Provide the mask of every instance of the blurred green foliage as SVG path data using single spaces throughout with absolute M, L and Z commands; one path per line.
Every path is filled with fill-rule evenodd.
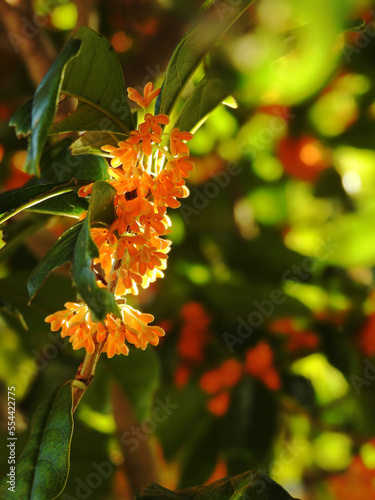
M 231 474 L 235 475 L 251 469 L 271 476 L 294 496 L 305 499 L 372 498 L 375 471 L 375 391 L 375 299 L 374 292 L 375 234 L 374 218 L 375 170 L 374 6 L 370 0 L 346 1 L 256 0 L 219 43 L 216 54 L 204 63 L 235 79 L 235 107 L 219 106 L 201 126 L 190 144 L 197 166 L 190 178 L 190 195 L 171 216 L 173 245 L 164 279 L 133 300 L 135 305 L 152 313 L 167 333 L 160 346 L 104 362 L 78 411 L 72 447 L 72 472 L 65 493 L 74 497 L 93 471 L 93 462 L 111 464 L 113 471 L 96 487 L 89 487 L 92 500 L 126 498 L 127 464 L 136 458 L 136 444 L 149 440 L 159 476 L 158 482 L 169 489 L 186 488 Z M 6 237 L 17 235 L 0 252 L 0 353 L 1 429 L 6 434 L 6 387 L 14 384 L 17 389 L 17 414 L 18 450 L 22 449 L 33 412 L 42 399 L 74 375 L 84 355 L 50 332 L 43 319 L 76 297 L 66 269 L 51 276 L 28 306 L 27 277 L 62 231 L 76 221 L 30 213 L 10 223 Z M 175 45 L 199 13 L 200 1 L 121 2 L 112 1 L 93 5 L 88 20 L 116 47 L 128 85 L 138 88 L 153 79 L 159 84 Z M 5 35 L 0 49 L 11 70 L 1 74 L 0 127 L 1 180 L 5 189 L 19 187 L 29 179 L 21 171 L 25 158 L 26 142 L 18 141 L 8 123 L 11 114 L 34 93 L 32 81 L 24 77 L 24 62 Z M 39 29 L 59 51 L 75 26 L 79 9 L 74 2 L 59 2 L 48 12 L 46 25 Z M 229 359 L 236 360 L 242 371 L 240 379 L 230 382 L 230 372 L 225 372 L 223 385 L 211 393 L 202 382 L 205 375 L 214 380 L 220 375 L 216 370 Z M 112 390 L 114 382 L 120 384 L 135 415 L 124 423 L 116 412 Z M 260 343 L 270 346 L 273 358 L 257 354 L 264 371 L 250 373 L 246 358 Z M 6 454 L 0 457 L 0 472 L 7 472 Z M 264 370 L 272 368 L 275 372 L 273 386 Z M 36 2 L 35 12 L 46 12 L 44 2 Z M 172 409 L 154 412 L 170 401 Z M 130 430 L 137 425 L 140 437 Z

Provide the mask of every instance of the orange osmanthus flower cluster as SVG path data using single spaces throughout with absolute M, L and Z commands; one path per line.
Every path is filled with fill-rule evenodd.
M 110 358 L 115 354 L 128 354 L 127 342 L 144 350 L 148 344 L 157 345 L 164 332 L 160 327 L 147 325 L 155 318 L 149 314 L 143 314 L 127 305 L 123 296 L 138 293 L 138 287 L 144 288 L 163 275 L 171 242 L 162 237 L 170 232 L 170 221 L 166 213 L 168 207 L 175 208 L 180 206 L 178 199 L 189 195 L 185 180 L 195 165 L 189 159 L 189 148 L 185 142 L 193 138 L 192 134 L 175 128 L 168 134 L 163 133 L 163 126 L 169 124 L 169 117 L 164 114 L 153 115 L 146 112 L 144 119 L 126 140 L 118 142 L 117 147 L 108 145 L 101 148 L 111 156 L 111 166 L 108 170 L 111 179 L 107 181 L 117 190 L 114 200 L 115 219 L 110 227 L 93 227 L 90 233 L 99 251 L 99 256 L 93 263 L 99 275 L 98 286 L 105 286 L 114 293 L 121 313 L 121 319 L 109 313 L 102 324 L 95 322 L 85 304 L 66 303 L 66 310 L 57 312 L 47 317 L 53 331 L 62 330 L 61 335 L 69 337 L 74 349 L 85 348 L 88 353 L 93 353 L 97 343 L 104 342 L 103 350 Z M 146 109 L 161 90 L 153 88 L 152 83 L 147 83 L 142 97 L 135 89 L 128 88 L 129 98 Z M 80 189 L 79 196 L 86 197 L 92 193 L 92 183 Z

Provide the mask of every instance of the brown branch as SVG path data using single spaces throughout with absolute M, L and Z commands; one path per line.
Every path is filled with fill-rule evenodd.
M 77 18 L 76 28 L 83 26 L 87 26 L 92 28 L 98 30 L 98 22 L 97 18 L 93 14 L 93 9 L 96 4 L 96 0 L 74 0 L 74 4 L 76 5 L 78 17 Z
M 131 491 L 132 499 L 135 491 L 144 484 L 150 482 L 157 482 L 158 478 L 155 462 L 155 458 L 150 447 L 148 435 L 141 434 L 141 438 L 137 438 L 137 433 L 133 434 L 134 429 L 140 430 L 139 423 L 135 415 L 134 410 L 130 402 L 118 384 L 113 383 L 111 387 L 111 396 L 113 411 L 117 432 L 125 460 L 122 465 L 128 481 L 128 486 Z
M 5 29 L 10 44 L 18 55 L 20 54 L 27 69 L 31 79 L 36 86 L 38 86 L 54 60 L 56 55 L 55 50 L 45 37 L 42 30 L 44 23 L 45 16 L 38 16 L 34 13 L 31 5 L 25 0 L 14 6 L 12 6 L 4 0 L 0 0 L 0 19 Z

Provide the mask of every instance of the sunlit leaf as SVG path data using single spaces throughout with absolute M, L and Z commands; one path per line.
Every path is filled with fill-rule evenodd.
M 74 249 L 78 235 L 83 223 L 81 222 L 73 226 L 63 233 L 55 244 L 46 254 L 34 269 L 29 278 L 27 283 L 29 295 L 31 300 L 39 288 L 51 272 L 65 263 L 73 260 L 74 254 Z
M 69 183 L 60 183 L 38 184 L 34 186 L 26 187 L 8 192 L 0 196 L 0 211 L 3 215 L 0 219 L 0 223 L 4 222 L 15 215 L 53 197 L 76 190 L 87 183 L 73 179 Z
M 103 156 L 108 155 L 102 151 L 101 147 L 107 145 L 117 146 L 118 141 L 114 135 L 110 133 L 106 132 L 94 132 L 87 132 L 81 135 L 71 146 L 72 154 L 77 155 L 89 154 Z
M 196 87 L 185 103 L 177 119 L 175 126 L 182 130 L 192 131 L 196 130 L 208 114 L 220 104 L 234 89 L 234 83 L 210 72 L 206 75 Z
M 218 40 L 229 28 L 234 22 L 249 6 L 254 0 L 238 0 L 235 3 L 229 0 L 221 0 L 214 3 L 206 12 L 204 17 L 201 22 L 188 33 L 177 46 L 170 60 L 164 80 L 161 93 L 158 97 L 155 108 L 155 113 L 161 113 L 170 114 L 177 100 L 185 86 L 205 56 Z

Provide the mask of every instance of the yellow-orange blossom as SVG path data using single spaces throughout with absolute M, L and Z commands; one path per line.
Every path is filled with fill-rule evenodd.
M 86 303 L 65 303 L 66 309 L 48 316 L 45 321 L 51 323 L 51 331 L 61 330 L 62 337 L 69 336 L 74 349 L 85 348 L 91 355 L 95 349 L 95 344 L 103 342 L 103 350 L 109 358 L 117 354 L 129 354 L 128 343 L 144 350 L 148 344 L 157 345 L 164 332 L 160 327 L 148 325 L 154 318 L 149 314 L 143 314 L 126 304 L 124 297 L 127 293 L 138 294 L 138 286 L 145 288 L 163 274 L 171 242 L 161 237 L 169 232 L 170 221 L 166 213 L 167 207 L 176 208 L 180 206 L 178 199 L 189 195 L 185 180 L 194 165 L 189 159 L 189 149 L 185 141 L 192 139 L 192 134 L 175 128 L 169 134 L 169 147 L 164 146 L 163 126 L 169 124 L 169 116 L 162 114 L 156 116 L 146 112 L 144 120 L 130 135 L 126 140 L 118 143 L 118 147 L 110 146 L 101 147 L 112 156 L 109 172 L 111 178 L 108 182 L 116 189 L 114 204 L 116 218 L 109 228 L 96 227 L 91 229 L 91 235 L 99 250 L 99 256 L 93 264 L 100 269 L 101 277 L 98 281 L 98 286 L 105 286 L 114 293 L 121 313 L 121 319 L 109 313 L 102 324 L 93 320 Z M 160 89 L 153 89 L 152 82 L 145 86 L 143 98 L 135 89 L 128 88 L 129 98 L 145 109 L 159 93 Z M 84 197 L 91 194 L 93 183 L 80 189 L 79 195 Z

